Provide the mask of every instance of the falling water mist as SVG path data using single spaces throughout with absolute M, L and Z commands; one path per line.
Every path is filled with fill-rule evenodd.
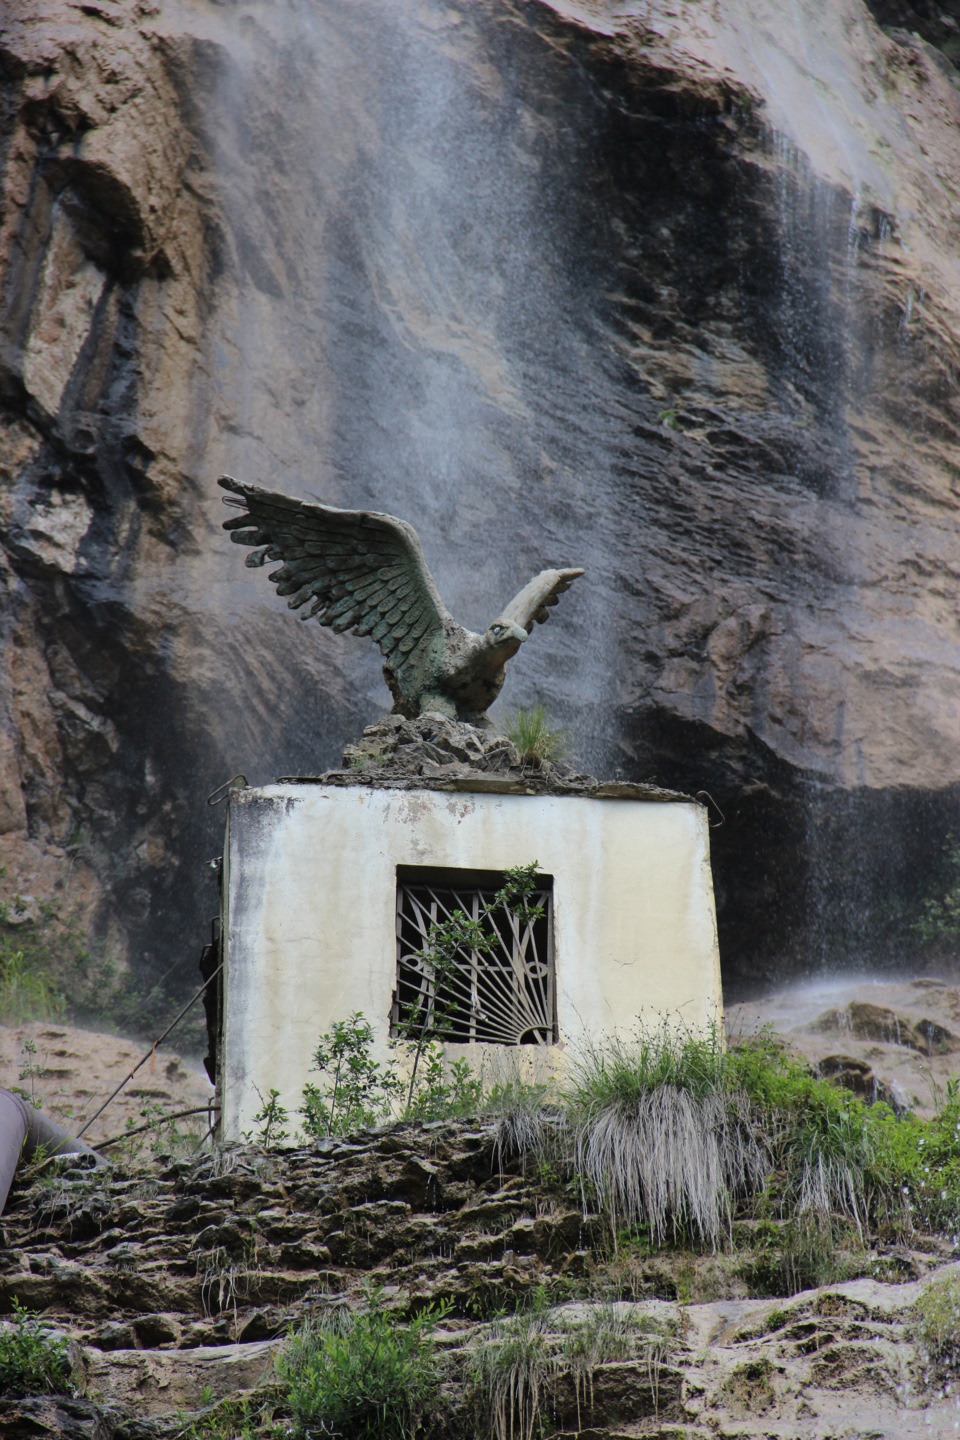
M 175 577 L 159 562 L 139 572 L 132 609 L 173 614 L 147 699 L 174 675 L 178 726 L 160 725 L 161 704 L 141 704 L 138 734 L 180 813 L 238 770 L 254 783 L 326 769 L 390 703 L 372 644 L 298 623 L 220 531 L 217 474 L 340 505 L 388 510 L 415 524 L 440 591 L 456 618 L 478 630 L 538 568 L 582 564 L 587 574 L 511 665 L 498 712 L 538 702 L 569 731 L 582 768 L 710 794 L 722 957 L 731 988 L 815 969 L 902 961 L 919 899 L 956 814 L 958 779 L 949 716 L 956 699 L 955 594 L 944 395 L 954 359 L 950 326 L 927 321 L 950 292 L 942 254 L 912 221 L 932 180 L 911 108 L 888 97 L 914 82 L 869 17 L 800 0 L 770 26 L 762 0 L 744 0 L 681 30 L 655 5 L 602 20 L 520 0 L 231 3 L 199 9 L 169 1 L 162 24 L 182 28 L 180 93 L 194 151 L 184 180 L 203 217 L 200 333 L 181 466 L 185 482 Z M 218 847 L 217 811 L 176 833 L 183 874 L 158 897 L 136 893 L 148 969 L 212 908 L 203 862 Z M 882 95 L 863 77 L 886 65 L 892 80 Z M 158 302 L 153 325 L 174 324 Z

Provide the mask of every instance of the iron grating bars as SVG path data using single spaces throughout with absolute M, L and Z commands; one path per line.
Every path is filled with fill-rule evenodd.
M 505 877 L 486 872 L 476 882 L 470 872 L 397 872 L 397 983 L 392 1018 L 392 1033 L 412 1037 L 426 1032 L 448 1042 L 511 1045 L 549 1045 L 556 1042 L 555 983 L 552 936 L 552 880 L 538 876 L 538 887 L 529 902 L 543 909 L 542 916 L 526 923 L 502 908 L 490 914 L 490 906 Z M 481 926 L 487 947 L 457 950 L 453 964 L 446 969 L 439 986 L 429 957 L 431 926 L 450 920 L 457 910 Z

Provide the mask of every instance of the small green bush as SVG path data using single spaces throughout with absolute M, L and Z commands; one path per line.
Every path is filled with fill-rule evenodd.
M 919 1346 L 937 1373 L 955 1365 L 960 1355 L 960 1278 L 952 1275 L 937 1279 L 923 1289 L 914 1307 L 914 1332 Z
M 52 983 L 44 971 L 28 961 L 22 949 L 3 944 L 0 948 L 0 1014 L 7 1025 L 18 1026 L 34 1020 L 44 1020 L 56 1018 L 63 1013 L 65 1002 L 63 995 Z
M 355 1012 L 349 1019 L 334 1023 L 330 1032 L 323 1035 L 314 1053 L 312 1068 L 324 1078 L 322 1087 L 309 1082 L 304 1088 L 302 1108 L 303 1128 L 308 1136 L 345 1135 L 380 1123 L 390 1116 L 402 1090 L 402 1082 L 393 1067 L 385 1066 L 374 1059 L 372 1053 L 373 1035 L 372 1028 L 361 1012 Z
M 518 709 L 507 717 L 505 732 L 517 749 L 523 762 L 543 762 L 554 763 L 564 759 L 570 751 L 567 733 L 561 729 L 554 728 L 548 719 L 542 704 L 528 709 Z
M 345 1440 L 409 1440 L 421 1430 L 425 1418 L 434 1407 L 440 1383 L 440 1368 L 432 1333 L 448 1311 L 448 1305 L 430 1306 L 404 1326 L 383 1308 L 381 1290 L 371 1288 L 364 1309 L 351 1313 L 337 1312 L 290 1339 L 278 1363 L 297 1435 L 339 1435 Z
M 421 1052 L 415 1083 L 403 1113 L 405 1119 L 417 1119 L 427 1121 L 476 1115 L 482 1107 L 483 1087 L 481 1079 L 474 1073 L 466 1060 L 462 1059 L 450 1063 L 446 1060 L 441 1046 L 431 1042 Z M 400 1044 L 399 1049 L 409 1048 Z
M 13 1328 L 0 1332 L 0 1395 L 8 1397 L 48 1394 L 72 1394 L 76 1392 L 67 1355 L 68 1343 L 65 1337 L 53 1338 L 27 1309 L 14 1298 L 13 1303 L 14 1316 Z
M 813 1075 L 803 1063 L 788 1055 L 768 1033 L 753 1042 L 730 1051 L 723 1061 L 727 1083 L 738 1086 L 764 1118 L 782 1177 L 782 1206 L 797 1216 L 823 1217 L 834 1211 L 850 1217 L 860 1229 L 884 1188 L 878 1116 L 849 1092 Z

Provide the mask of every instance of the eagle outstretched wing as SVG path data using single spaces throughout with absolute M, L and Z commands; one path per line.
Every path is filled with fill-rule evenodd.
M 549 618 L 549 608 L 558 604 L 558 597 L 572 585 L 573 581 L 584 573 L 583 568 L 545 569 L 528 583 L 509 603 L 501 613 L 499 620 L 513 623 L 530 632 L 534 623 L 545 623 Z
M 299 501 L 223 476 L 217 483 L 230 494 L 223 501 L 245 512 L 224 522 L 233 542 L 257 548 L 245 561 L 254 568 L 277 560 L 283 563 L 269 577 L 291 608 L 309 607 L 300 618 L 314 618 L 338 632 L 350 630 L 375 640 L 401 688 L 416 687 L 452 620 L 430 575 L 416 531 L 402 520 L 375 512 L 343 510 L 317 503 Z

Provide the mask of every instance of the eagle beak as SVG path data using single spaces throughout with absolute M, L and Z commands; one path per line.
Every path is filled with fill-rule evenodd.
M 514 622 L 504 622 L 493 622 L 501 626 L 502 632 L 492 643 L 493 650 L 506 661 L 516 653 L 520 646 L 528 637 L 528 632 Z

